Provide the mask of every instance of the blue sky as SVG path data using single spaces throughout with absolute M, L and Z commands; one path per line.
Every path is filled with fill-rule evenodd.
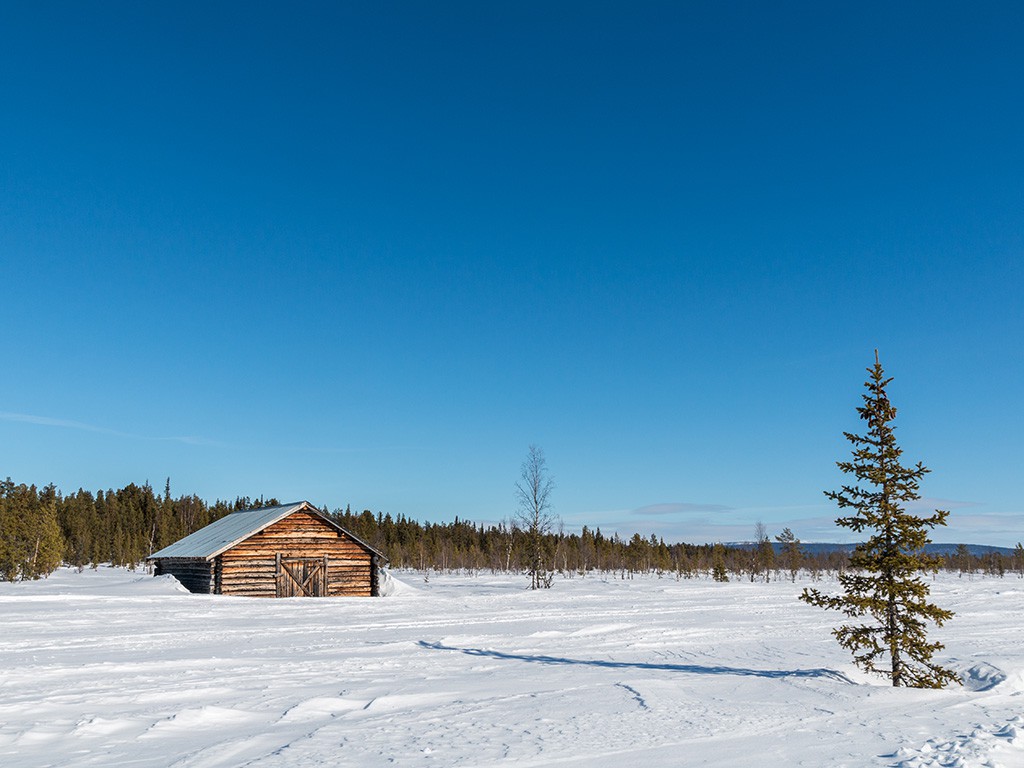
M 875 347 L 888 371 L 904 457 L 928 465 L 924 504 L 951 509 L 950 525 L 933 539 L 1011 545 L 1024 538 L 1021 291 L 1024 284 L 1024 55 L 1019 4 L 613 3 L 329 3 L 105 4 L 39 3 L 0 7 L 0 248 L 5 362 L 0 379 L 0 473 L 20 482 L 98 489 L 145 481 L 211 499 L 266 495 L 438 520 L 498 521 L 514 512 L 513 487 L 529 444 L 541 445 L 557 485 L 552 501 L 565 524 L 693 541 L 748 539 L 758 519 L 774 534 L 787 525 L 804 540 L 849 540 L 822 492 L 844 482 L 834 463 L 849 454 L 841 432 L 861 430 L 855 411 Z

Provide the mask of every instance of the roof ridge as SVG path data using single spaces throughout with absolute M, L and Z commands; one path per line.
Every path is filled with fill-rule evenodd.
M 273 509 L 281 509 L 295 507 L 305 504 L 317 508 L 312 503 L 307 500 L 298 500 L 300 501 L 259 507 L 249 507 L 237 510 L 235 510 L 228 514 L 235 514 L 249 512 L 258 512 Z

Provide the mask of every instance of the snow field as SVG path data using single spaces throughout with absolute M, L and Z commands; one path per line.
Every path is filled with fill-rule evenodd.
M 1024 766 L 1024 648 L 1021 636 L 1024 583 L 1014 578 L 965 580 L 940 575 L 932 598 L 958 615 L 933 636 L 948 645 L 939 660 L 964 675 L 964 688 L 930 691 L 894 689 L 857 671 L 829 632 L 842 617 L 797 602 L 803 584 L 600 578 L 556 579 L 553 589 L 531 594 L 520 577 L 398 575 L 388 598 L 259 600 L 187 594 L 174 580 L 113 569 L 78 572 L 65 568 L 44 581 L 0 586 L 0 766 L 188 766 L 194 768 L 306 766 L 691 766 Z

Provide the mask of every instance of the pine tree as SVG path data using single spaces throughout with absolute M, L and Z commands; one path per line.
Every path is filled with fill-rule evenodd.
M 13 581 L 17 578 L 20 572 L 19 543 L 21 533 L 22 519 L 16 514 L 11 501 L 15 487 L 9 476 L 5 481 L 0 481 L 0 580 Z
M 782 559 L 791 576 L 791 580 L 794 584 L 801 566 L 802 554 L 800 548 L 800 541 L 791 530 L 786 526 L 781 533 L 774 538 L 782 545 Z
M 35 486 L 14 485 L 9 480 L 0 485 L 0 579 L 11 581 L 19 579 L 37 579 L 50 573 L 62 562 L 64 543 L 56 513 L 57 495 L 53 485 L 45 487 L 41 498 Z
M 966 571 L 970 577 L 973 572 L 973 568 L 972 557 L 969 549 L 966 544 L 961 543 L 957 545 L 955 553 L 960 579 Z
M 930 661 L 943 644 L 927 641 L 925 629 L 928 620 L 940 626 L 954 614 L 926 601 L 930 589 L 920 576 L 923 570 L 937 568 L 939 559 L 924 554 L 930 527 L 944 525 L 949 512 L 936 510 L 932 516 L 919 517 L 905 511 L 905 503 L 919 499 L 919 481 L 928 471 L 921 463 L 909 468 L 900 464 L 901 450 L 896 444 L 892 422 L 897 414 L 885 391 L 892 378 L 885 378 L 876 350 L 874 367 L 869 368 L 863 407 L 856 409 L 868 426 L 865 436 L 843 433 L 853 445 L 853 461 L 837 462 L 838 467 L 865 485 L 845 485 L 838 491 L 825 492 L 842 509 L 854 510 L 850 516 L 837 518 L 837 524 L 858 533 L 870 531 L 870 538 L 856 547 L 850 558 L 851 570 L 838 576 L 844 594 L 830 597 L 814 589 L 805 589 L 800 599 L 810 604 L 840 611 L 852 618 L 870 617 L 872 623 L 844 625 L 832 631 L 841 646 L 853 652 L 855 663 L 867 671 L 890 676 L 893 686 L 938 688 L 949 682 L 960 682 L 957 674 Z
M 40 504 L 33 525 L 34 542 L 28 570 L 22 577 L 36 579 L 47 576 L 62 564 L 65 543 L 57 517 L 56 499 L 51 496 Z
M 713 580 L 717 582 L 728 582 L 729 578 L 727 572 L 725 562 L 725 548 L 720 543 L 716 543 L 712 550 L 712 559 L 711 572 Z

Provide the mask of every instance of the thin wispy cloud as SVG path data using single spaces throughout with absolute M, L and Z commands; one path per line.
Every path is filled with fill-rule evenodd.
M 658 516 L 665 515 L 707 513 L 726 513 L 735 511 L 735 508 L 719 504 L 679 503 L 663 503 L 647 505 L 630 511 L 631 515 L 644 516 L 653 515 Z
M 78 421 L 37 415 L 8 412 L 0 412 L 0 421 L 19 423 L 48 427 L 78 430 L 130 440 L 156 442 L 171 442 L 194 446 L 225 448 L 236 450 L 271 450 L 278 452 L 317 454 L 347 454 L 364 453 L 368 450 L 364 447 L 319 446 L 298 444 L 294 445 L 266 445 L 254 444 L 242 445 L 227 443 L 199 436 L 157 436 L 132 433 Z M 384 451 L 413 450 L 403 446 L 388 446 L 378 449 Z
M 77 421 L 36 415 L 7 412 L 0 412 L 0 421 L 28 424 L 47 427 L 70 429 L 117 437 L 125 439 L 161 442 L 174 442 L 197 446 L 214 446 L 223 447 L 223 443 L 196 436 L 150 436 L 131 433 Z
M 940 498 L 925 497 L 909 502 L 906 506 L 907 509 L 917 512 L 935 510 L 948 510 L 959 509 L 984 506 L 981 502 L 955 500 Z

